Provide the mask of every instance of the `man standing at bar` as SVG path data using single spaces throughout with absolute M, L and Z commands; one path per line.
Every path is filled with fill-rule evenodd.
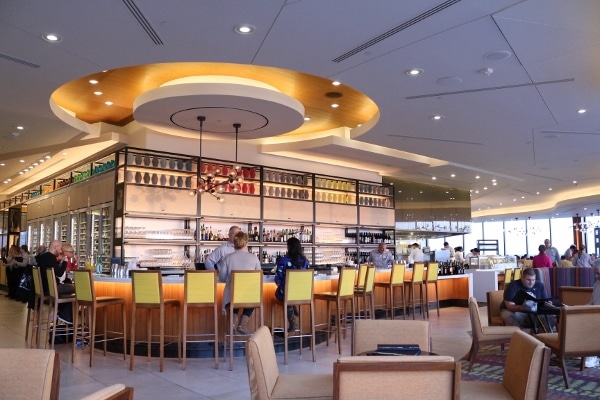
M 409 262 L 409 267 L 411 268 L 413 267 L 415 262 L 423 262 L 424 260 L 424 254 L 422 250 L 420 249 L 420 245 L 417 243 L 413 243 L 412 246 L 412 250 L 408 258 Z
M 206 258 L 205 262 L 205 266 L 206 270 L 212 270 L 219 269 L 219 264 L 224 257 L 229 254 L 233 253 L 235 250 L 233 240 L 234 236 L 241 230 L 239 226 L 231 226 L 228 233 L 228 241 L 217 248 Z
M 389 250 L 387 250 L 387 245 L 384 243 L 379 243 L 378 248 L 371 251 L 368 258 L 368 262 L 373 264 L 377 269 L 386 269 L 390 267 L 393 263 L 394 259 Z
M 551 243 L 549 239 L 545 239 L 544 242 L 546 249 L 545 253 L 549 256 L 551 260 L 554 267 L 559 267 L 562 265 L 561 261 L 561 257 L 557 249 L 551 245 Z

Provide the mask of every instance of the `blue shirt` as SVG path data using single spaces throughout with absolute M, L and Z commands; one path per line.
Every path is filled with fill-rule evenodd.
M 284 300 L 286 273 L 286 269 L 305 269 L 309 268 L 309 261 L 304 257 L 300 257 L 295 264 L 290 257 L 286 255 L 287 256 L 280 257 L 277 261 L 275 277 L 275 282 L 278 286 L 275 294 L 278 300 Z

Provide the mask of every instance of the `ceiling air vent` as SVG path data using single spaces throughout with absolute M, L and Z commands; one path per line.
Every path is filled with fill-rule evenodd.
M 457 3 L 462 0 L 447 0 L 439 5 L 405 22 L 368 41 L 362 44 L 332 60 L 333 62 L 338 63 L 390 37 L 420 22 Z
M 148 35 L 154 43 L 156 45 L 162 45 L 164 44 L 162 40 L 152 26 L 148 20 L 133 0 L 122 0 L 125 5 L 129 10 L 138 22 L 142 28 Z
M 33 68 L 40 68 L 40 65 L 30 62 L 14 57 L 4 54 L 0 53 L 0 58 L 3 59 L 14 62 Z

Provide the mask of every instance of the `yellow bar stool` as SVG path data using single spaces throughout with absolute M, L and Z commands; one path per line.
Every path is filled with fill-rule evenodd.
M 75 329 L 72 347 L 71 361 L 73 364 L 77 345 L 76 343 L 79 338 L 83 343 L 88 340 L 90 351 L 89 363 L 90 369 L 93 365 L 93 359 L 95 343 L 103 342 L 103 346 L 104 356 L 106 356 L 108 341 L 122 340 L 123 352 L 123 359 L 126 360 L 126 350 L 127 346 L 126 337 L 126 304 L 125 299 L 120 297 L 100 296 L 96 296 L 93 278 L 91 270 L 76 270 L 72 272 L 75 286 L 75 308 L 77 312 L 74 315 L 74 325 Z M 120 313 L 114 315 L 121 315 L 122 330 L 120 332 L 107 330 L 107 325 L 109 312 L 108 308 L 113 306 L 119 307 L 114 311 Z M 102 339 L 97 339 L 98 334 L 96 334 L 98 310 L 103 310 L 103 324 Z M 79 320 L 81 315 L 81 325 Z M 111 337 L 107 336 L 110 332 Z M 86 326 L 88 330 L 86 333 Z
M 40 347 L 40 334 L 43 308 L 45 303 L 49 303 L 49 296 L 44 294 L 40 268 L 35 265 L 32 269 L 32 273 L 35 295 L 33 313 L 31 323 L 31 328 L 30 347 L 34 347 L 34 341 L 36 349 Z M 30 309 L 27 316 L 28 319 L 26 329 L 29 330 Z M 46 333 L 48 328 L 48 322 L 46 325 Z
M 46 269 L 46 274 L 48 285 L 49 293 L 48 297 L 51 311 L 48 315 L 47 326 L 49 326 L 52 320 L 52 324 L 51 349 L 54 349 L 54 346 L 57 328 L 58 314 L 58 304 L 70 303 L 73 309 L 72 316 L 76 313 L 74 307 L 75 303 L 75 294 L 71 293 L 62 295 L 58 294 L 56 279 L 53 269 Z M 73 331 L 73 326 L 66 325 L 65 333 L 62 333 L 58 335 L 70 335 Z M 47 348 L 47 342 L 44 347 Z M 64 342 L 67 343 L 68 339 Z
M 356 275 L 355 289 L 361 289 L 364 287 L 365 283 L 366 276 L 368 264 L 360 264 L 358 269 L 358 273 Z
M 342 354 L 341 345 L 341 340 L 342 322 L 344 325 L 344 339 L 346 335 L 347 321 L 345 313 L 345 303 L 350 300 L 351 307 L 352 323 L 353 326 L 355 317 L 354 302 L 354 286 L 356 271 L 354 268 L 342 268 L 340 271 L 337 291 L 333 292 L 314 293 L 314 300 L 322 300 L 327 302 L 327 316 L 331 315 L 330 310 L 331 303 L 335 303 L 335 313 L 338 349 L 339 354 Z M 329 340 L 331 327 L 331 323 L 328 319 L 327 323 L 327 345 L 329 345 Z
M 165 308 L 170 307 L 176 308 L 173 314 L 176 319 L 177 341 L 178 357 L 179 362 L 181 362 L 181 348 L 180 344 L 181 332 L 179 320 L 180 309 L 180 301 L 176 299 L 164 299 L 162 283 L 162 276 L 160 271 L 133 271 L 131 275 L 132 277 L 132 296 L 130 350 L 130 371 L 134 367 L 136 316 L 136 312 L 138 308 L 147 310 L 147 357 L 149 362 L 151 355 L 152 327 L 152 310 L 159 310 L 159 340 L 160 362 L 160 372 L 163 372 L 164 363 L 165 317 Z
M 437 316 L 440 317 L 439 294 L 438 278 L 439 268 L 439 263 L 435 262 L 428 263 L 427 271 L 424 283 L 424 289 L 425 306 L 427 317 L 429 319 L 429 304 L 432 300 L 429 299 L 429 285 L 432 284 L 434 285 L 435 293 L 435 299 L 437 310 Z
M 215 369 L 219 368 L 218 351 L 219 344 L 218 337 L 218 317 L 217 292 L 217 271 L 213 270 L 201 270 L 195 271 L 186 271 L 184 277 L 184 290 L 183 313 L 182 319 L 183 323 L 183 329 L 182 333 L 183 339 L 183 358 L 182 369 L 186 370 L 187 347 L 187 343 L 201 343 L 212 342 L 214 345 L 214 355 Z M 198 309 L 205 308 L 211 308 L 213 315 L 213 322 L 214 326 L 213 333 L 188 333 L 188 316 L 190 307 Z M 187 340 L 191 337 L 193 340 Z
M 504 272 L 504 281 L 499 289 L 505 289 L 512 280 L 513 278 L 513 269 L 511 268 L 506 268 Z
M 403 311 L 403 319 L 406 319 L 406 308 L 404 284 L 405 266 L 404 264 L 394 264 L 391 269 L 390 278 L 388 282 L 375 282 L 374 284 L 375 288 L 383 288 L 385 292 L 384 293 L 386 313 L 386 320 L 387 318 L 387 311 L 390 310 L 391 319 L 395 319 L 395 306 L 394 295 L 397 288 L 401 289 L 401 294 L 400 298 Z M 389 303 L 387 302 L 389 297 Z
M 227 349 L 227 344 L 229 344 L 229 370 L 233 371 L 233 346 L 234 342 L 246 342 L 249 335 L 244 335 L 237 333 L 233 323 L 233 309 L 244 308 L 259 308 L 260 325 L 256 325 L 256 327 L 263 326 L 264 322 L 262 295 L 263 289 L 263 274 L 262 270 L 233 270 L 231 276 L 231 297 L 229 309 L 227 311 L 229 318 L 229 335 L 226 335 L 224 354 L 226 357 Z M 244 336 L 244 340 L 234 340 L 236 336 Z M 257 317 L 255 309 L 254 315 L 255 321 Z
M 413 267 L 413 274 L 411 280 L 408 282 L 409 284 L 410 301 L 409 308 L 412 306 L 413 314 L 413 320 L 415 319 L 416 309 L 417 300 L 420 306 L 423 319 L 425 319 L 425 314 L 423 310 L 423 291 L 424 285 L 423 281 L 424 275 L 424 263 L 416 262 Z M 418 285 L 420 290 L 420 294 L 419 298 L 415 300 L 415 290 Z
M 513 272 L 513 276 L 512 280 L 515 281 L 520 280 L 521 278 L 521 272 L 522 272 L 521 268 L 515 268 Z
M 369 319 L 374 319 L 374 300 L 373 296 L 374 288 L 375 270 L 375 266 L 367 266 L 365 274 L 364 284 L 360 287 L 356 287 L 354 290 L 354 297 L 356 304 L 355 308 L 358 314 L 360 319 L 362 310 L 362 318 L 367 319 L 367 313 Z M 360 301 L 362 298 L 362 305 L 364 309 L 360 307 Z
M 305 305 L 309 307 L 310 319 L 310 332 L 312 356 L 313 363 L 316 361 L 315 350 L 315 333 L 314 302 L 313 298 L 314 292 L 314 274 L 312 269 L 304 270 L 296 270 L 290 269 L 286 271 L 286 278 L 284 300 L 282 301 L 274 297 L 272 301 L 271 312 L 271 323 L 273 335 L 275 332 L 275 316 L 276 306 L 281 306 L 283 310 L 284 328 L 283 327 L 284 341 L 284 364 L 287 364 L 289 331 L 288 330 L 288 320 L 286 315 L 288 306 L 299 306 L 299 334 L 293 336 L 299 338 L 300 343 L 299 348 L 300 354 L 302 354 L 302 340 L 304 336 L 302 331 L 303 325 L 303 317 L 302 306 Z

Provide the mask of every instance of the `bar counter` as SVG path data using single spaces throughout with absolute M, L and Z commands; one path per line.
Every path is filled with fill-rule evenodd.
M 439 290 L 440 302 L 454 304 L 458 302 L 466 304 L 468 298 L 473 292 L 472 280 L 469 274 L 463 275 L 439 276 Z M 115 278 L 97 275 L 94 279 L 97 296 L 111 296 L 124 298 L 126 302 L 128 330 L 130 333 L 130 325 L 132 293 L 130 278 Z M 193 308 L 189 310 L 188 331 L 201 333 L 212 332 L 214 329 L 211 309 L 197 309 Z M 178 299 L 183 303 L 183 277 L 177 276 L 164 276 L 163 281 L 164 299 Z M 271 305 L 276 287 L 273 276 L 265 276 L 263 282 L 263 307 L 265 324 L 270 327 L 271 321 Z M 315 293 L 337 290 L 339 274 L 316 274 L 315 279 Z M 136 341 L 145 339 L 146 313 L 139 312 L 136 318 Z M 317 324 L 324 323 L 329 320 L 326 309 L 325 302 L 315 301 L 315 318 Z M 116 313 L 109 312 L 107 323 L 110 330 L 121 326 L 121 316 Z M 175 320 L 168 313 L 165 322 L 165 335 L 172 335 L 176 333 Z M 375 281 L 382 281 L 389 280 L 390 270 L 377 270 Z M 217 283 L 219 313 L 221 314 L 222 304 L 222 297 L 225 283 Z M 226 325 L 226 318 L 220 314 L 219 330 L 222 341 Z M 384 303 L 383 290 L 376 290 L 375 299 L 376 305 Z M 283 326 L 283 314 L 279 306 L 275 322 L 276 326 Z M 153 317 L 153 332 L 158 332 L 158 318 Z M 254 322 L 255 312 L 250 320 L 250 329 L 255 330 Z M 304 329 L 308 329 L 308 314 L 302 319 L 305 324 Z M 435 293 L 432 285 L 429 286 L 430 299 Z M 406 279 L 410 279 L 412 271 L 406 270 Z M 102 319 L 98 319 L 98 325 L 102 326 Z

